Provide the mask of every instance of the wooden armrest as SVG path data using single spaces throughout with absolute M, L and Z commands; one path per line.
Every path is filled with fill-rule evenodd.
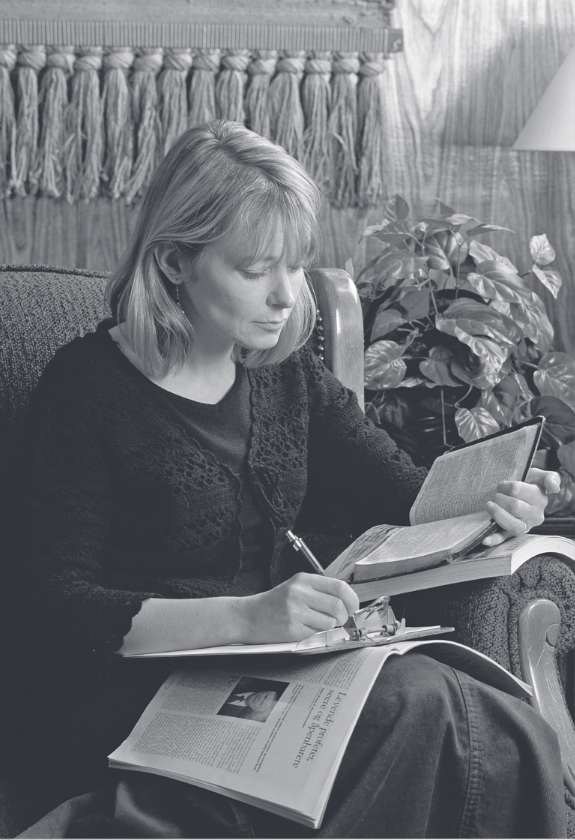
M 575 797 L 575 728 L 565 703 L 557 669 L 556 656 L 556 648 L 560 632 L 560 611 L 556 604 L 546 599 L 536 599 L 526 604 L 521 611 L 518 621 L 519 655 L 523 679 L 530 684 L 533 690 L 532 705 L 555 730 L 559 738 L 563 767 L 565 786 Z
M 363 324 L 361 308 L 355 284 L 347 272 L 341 269 L 320 269 L 310 270 L 309 275 L 323 321 L 325 343 L 324 360 L 327 368 L 347 387 L 356 392 L 360 407 L 364 407 L 363 382 Z

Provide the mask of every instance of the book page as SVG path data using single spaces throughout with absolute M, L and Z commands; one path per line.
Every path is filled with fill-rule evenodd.
M 411 524 L 420 524 L 468 514 L 483 510 L 487 501 L 493 498 L 498 482 L 523 479 L 530 462 L 534 444 L 539 434 L 539 426 L 530 425 L 458 450 L 446 453 L 435 460 L 415 502 L 410 513 Z
M 144 769 L 186 780 L 257 805 L 266 800 L 268 809 L 313 826 L 319 825 L 336 772 L 357 718 L 383 663 L 389 654 L 383 647 L 296 661 L 293 657 L 237 658 L 223 666 L 186 666 L 175 671 L 161 687 L 127 740 L 109 757 L 111 765 L 125 769 Z
M 393 528 L 386 533 L 384 539 L 367 554 L 363 554 L 363 559 L 358 559 L 355 568 L 359 565 L 363 567 L 384 562 L 394 562 L 410 558 L 431 555 L 438 552 L 456 550 L 462 544 L 466 544 L 484 531 L 492 519 L 486 511 L 419 525 Z

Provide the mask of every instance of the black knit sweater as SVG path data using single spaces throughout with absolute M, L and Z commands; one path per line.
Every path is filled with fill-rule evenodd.
M 175 403 L 126 359 L 108 334 L 111 321 L 104 321 L 96 330 L 61 349 L 45 370 L 31 402 L 25 433 L 24 491 L 26 495 L 29 585 L 33 617 L 46 650 L 66 650 L 67 657 L 101 661 L 120 647 L 143 600 L 149 597 L 204 597 L 225 594 L 239 568 L 241 551 L 239 521 L 240 490 L 238 478 L 195 441 Z M 386 435 L 365 419 L 353 394 L 337 382 L 307 347 L 282 363 L 249 370 L 252 393 L 252 427 L 247 467 L 254 491 L 273 528 L 271 579 L 273 586 L 302 568 L 298 556 L 286 542 L 286 528 L 304 533 L 325 564 L 356 534 L 377 521 L 404 523 L 424 476 Z

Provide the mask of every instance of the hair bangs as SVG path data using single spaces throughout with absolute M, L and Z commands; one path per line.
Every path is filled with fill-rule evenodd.
M 264 191 L 257 189 L 251 190 L 244 195 L 240 204 L 222 235 L 226 235 L 235 243 L 243 245 L 248 242 L 252 249 L 248 256 L 250 263 L 255 263 L 269 251 L 278 233 L 282 236 L 283 244 L 282 255 L 286 254 L 290 264 L 309 268 L 319 258 L 320 246 L 320 234 L 315 207 L 298 196 L 287 194 L 266 179 Z

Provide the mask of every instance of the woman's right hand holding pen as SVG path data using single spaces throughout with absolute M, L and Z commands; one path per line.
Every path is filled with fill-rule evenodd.
M 270 590 L 255 595 L 237 599 L 237 606 L 242 612 L 240 619 L 244 625 L 244 643 L 299 641 L 316 632 L 328 630 L 345 623 L 349 615 L 360 607 L 356 593 L 343 581 L 330 577 L 306 573 L 297 573 L 293 577 Z

